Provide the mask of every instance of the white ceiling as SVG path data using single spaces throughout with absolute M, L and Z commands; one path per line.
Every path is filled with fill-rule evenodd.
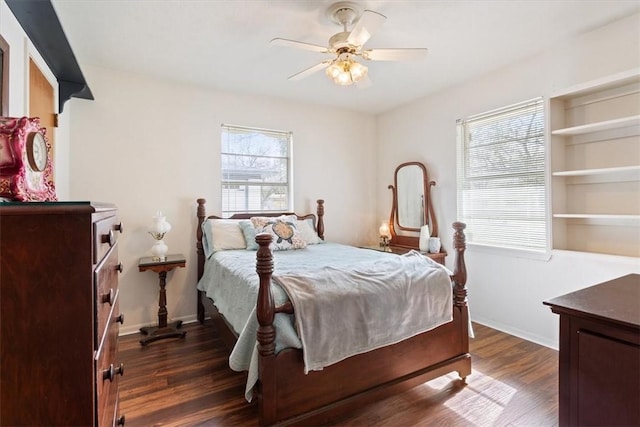
M 623 17 L 640 11 L 640 0 L 497 0 L 421 1 L 415 0 L 357 1 L 362 7 L 387 15 L 387 20 L 366 44 L 365 48 L 426 47 L 430 51 L 426 60 L 418 62 L 366 62 L 373 85 L 366 89 L 335 86 L 321 71 L 300 81 L 288 81 L 286 77 L 328 58 L 322 53 L 269 45 L 271 38 L 280 37 L 326 46 L 330 36 L 342 30 L 325 13 L 332 0 L 52 0 L 68 39 L 81 66 L 92 65 L 179 80 L 224 91 L 270 96 L 332 106 L 374 114 L 379 113 L 527 57 L 556 44 L 563 39 L 591 30 Z

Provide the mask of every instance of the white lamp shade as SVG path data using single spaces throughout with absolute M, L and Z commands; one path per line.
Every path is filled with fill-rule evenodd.
M 171 230 L 171 225 L 166 219 L 166 217 L 159 210 L 153 217 L 153 223 L 152 227 L 150 231 L 153 233 L 161 234 L 165 234 Z
M 339 59 L 333 62 L 325 71 L 326 75 L 339 85 L 350 85 L 363 79 L 367 75 L 368 71 L 367 67 L 349 58 L 344 59 Z

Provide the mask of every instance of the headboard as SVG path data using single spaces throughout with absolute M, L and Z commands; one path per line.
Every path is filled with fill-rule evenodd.
M 275 217 L 283 215 L 295 215 L 300 220 L 311 219 L 318 236 L 324 240 L 324 200 L 318 199 L 317 201 L 316 214 L 299 215 L 289 212 L 265 212 L 237 213 L 227 219 L 250 219 L 251 217 L 260 216 Z M 197 200 L 197 215 L 198 221 L 196 231 L 196 246 L 198 262 L 198 271 L 197 278 L 199 280 L 204 272 L 204 263 L 205 259 L 202 241 L 203 234 L 202 229 L 202 224 L 206 219 L 211 218 L 221 219 L 214 215 L 207 215 L 205 206 L 206 200 L 202 197 Z

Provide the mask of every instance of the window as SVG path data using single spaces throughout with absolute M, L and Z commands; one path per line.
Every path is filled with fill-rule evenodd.
M 544 128 L 544 114 L 542 97 L 533 100 L 477 115 L 458 121 L 457 127 L 459 148 L 458 153 L 458 216 L 467 226 L 468 242 L 485 245 L 546 252 L 548 248 Z
M 281 212 L 292 210 L 291 182 L 291 146 L 292 136 L 291 132 L 278 131 L 223 125 L 222 130 L 221 158 L 222 180 L 222 213 L 225 218 L 237 212 L 264 212 L 268 211 Z

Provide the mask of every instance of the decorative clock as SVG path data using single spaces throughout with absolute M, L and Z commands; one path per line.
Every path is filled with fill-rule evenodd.
M 53 178 L 53 169 L 51 155 L 51 147 L 46 138 L 46 129 L 40 127 L 40 118 L 23 118 L 0 117 L 0 197 L 20 201 L 53 201 L 57 200 Z

